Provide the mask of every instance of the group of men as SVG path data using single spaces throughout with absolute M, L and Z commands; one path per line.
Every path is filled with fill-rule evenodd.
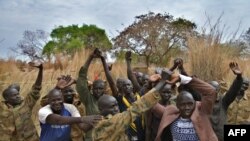
M 228 124 L 250 124 L 250 102 L 245 92 L 248 88 L 249 84 L 248 80 L 242 76 L 242 71 L 236 62 L 230 62 L 229 67 L 235 76 L 235 80 L 226 92 L 222 92 L 218 81 L 205 82 L 197 77 L 188 75 L 183 66 L 183 60 L 179 58 L 175 59 L 173 65 L 170 69 L 162 68 L 157 68 L 154 74 L 150 75 L 139 72 L 134 72 L 131 66 L 131 52 L 126 52 L 125 58 L 127 66 L 127 78 L 117 78 L 115 82 L 111 74 L 111 69 L 106 62 L 105 58 L 99 50 L 95 49 L 90 55 L 83 66 L 80 68 L 78 77 L 75 81 L 70 75 L 63 75 L 58 78 L 57 84 L 40 101 L 42 106 L 38 112 L 41 132 L 39 137 L 37 133 L 31 117 L 33 108 L 40 97 L 40 91 L 42 87 L 43 69 L 43 64 L 39 61 L 30 63 L 30 65 L 39 69 L 37 78 L 29 94 L 23 99 L 20 95 L 20 86 L 16 84 L 12 84 L 3 91 L 2 95 L 4 99 L 0 105 L 0 130 L 1 136 L 0 141 L 108 141 L 182 141 L 186 140 L 191 141 L 224 141 L 223 125 Z M 94 80 L 92 84 L 88 79 L 88 69 L 94 59 L 100 59 L 102 63 L 106 78 L 106 81 L 99 79 Z M 107 94 L 106 87 L 109 86 L 111 92 Z M 76 84 L 76 93 L 72 86 Z M 180 73 L 173 73 L 177 68 Z

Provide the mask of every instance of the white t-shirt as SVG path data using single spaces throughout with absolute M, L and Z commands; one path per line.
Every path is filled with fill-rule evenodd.
M 183 84 L 188 84 L 192 79 L 192 77 L 187 76 L 179 74 L 181 80 L 180 83 Z
M 46 123 L 46 117 L 47 119 L 48 115 L 53 114 L 53 112 L 50 106 L 51 105 L 47 105 L 43 107 L 39 110 L 38 114 L 39 120 L 39 121 L 44 124 Z M 81 117 L 79 112 L 75 106 L 71 104 L 64 103 L 64 106 L 67 111 L 70 112 L 72 118 L 73 117 Z

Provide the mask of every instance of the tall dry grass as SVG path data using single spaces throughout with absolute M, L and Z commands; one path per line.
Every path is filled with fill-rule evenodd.
M 222 80 L 226 74 L 227 74 L 229 69 L 228 66 L 229 61 L 233 59 L 228 56 L 228 54 L 226 50 L 222 50 L 219 43 L 211 43 L 210 39 L 199 38 L 195 37 L 190 37 L 188 40 L 189 49 L 188 56 L 189 54 L 188 61 L 190 66 L 189 66 L 193 75 L 196 75 L 200 78 L 207 81 L 216 80 Z
M 223 26 L 221 20 L 222 14 L 213 25 L 211 19 L 207 16 L 207 22 L 208 26 L 202 28 L 201 34 L 198 36 L 189 37 L 187 42 L 189 49 L 187 55 L 188 55 L 187 59 L 187 65 L 190 71 L 193 75 L 197 75 L 200 78 L 207 81 L 215 80 L 220 81 L 224 81 L 229 83 L 233 80 L 234 76 L 230 71 L 229 64 L 232 60 L 233 61 L 237 62 L 240 66 L 244 73 L 243 75 L 247 77 L 249 76 L 249 68 L 247 64 L 249 61 L 245 59 L 240 58 L 239 54 L 239 50 L 236 48 L 232 48 L 231 44 L 226 44 L 226 42 L 235 41 L 236 36 L 238 31 L 230 34 L 225 32 L 227 28 L 224 24 Z

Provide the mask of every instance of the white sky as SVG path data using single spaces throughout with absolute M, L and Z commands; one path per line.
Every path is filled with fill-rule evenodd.
M 213 22 L 224 12 L 222 19 L 222 22 L 228 27 L 227 29 L 231 32 L 236 30 L 241 21 L 241 31 L 247 30 L 250 26 L 250 0 L 0 0 L 0 58 L 4 58 L 13 54 L 8 48 L 16 46 L 18 40 L 22 39 L 22 35 L 25 30 L 32 30 L 41 29 L 49 32 L 58 25 L 70 25 L 75 24 L 82 25 L 83 23 L 88 24 L 94 24 L 101 28 L 105 29 L 109 37 L 113 37 L 117 35 L 118 31 L 120 31 L 131 24 L 134 20 L 135 16 L 148 13 L 148 11 L 164 13 L 165 12 L 171 14 L 176 18 L 181 17 L 185 18 L 194 22 L 200 27 L 204 25 L 206 18 L 205 13 L 211 17 Z

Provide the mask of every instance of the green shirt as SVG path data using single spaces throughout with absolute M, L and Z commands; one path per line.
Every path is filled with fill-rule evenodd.
M 79 75 L 76 84 L 76 89 L 80 97 L 80 101 L 85 105 L 86 115 L 95 115 L 99 114 L 99 111 L 97 101 L 95 97 L 93 95 L 88 88 L 87 75 L 88 68 L 84 67 L 81 67 L 80 72 L 79 70 Z M 85 140 L 87 141 L 91 141 L 91 131 L 90 131 L 86 133 Z

